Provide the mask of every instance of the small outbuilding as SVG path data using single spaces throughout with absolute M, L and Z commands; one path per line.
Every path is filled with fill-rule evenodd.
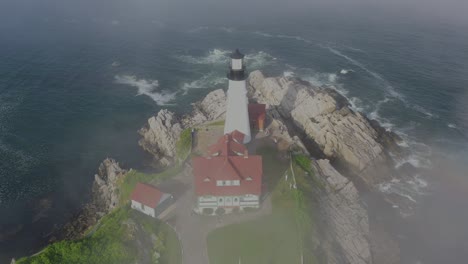
M 174 198 L 171 194 L 163 193 L 157 188 L 149 184 L 143 183 L 137 183 L 131 195 L 131 208 L 139 211 L 143 213 L 152 217 L 156 218 L 170 206 L 174 202 Z
M 260 104 L 252 103 L 248 105 L 249 119 L 251 128 L 256 130 L 263 131 L 264 129 L 265 122 L 266 116 L 266 105 L 264 104 Z

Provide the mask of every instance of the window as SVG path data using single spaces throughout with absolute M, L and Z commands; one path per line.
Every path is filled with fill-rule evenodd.
M 240 184 L 240 181 L 238 180 L 234 180 L 232 185 L 237 186 L 241 185 Z
M 238 197 L 234 198 L 234 202 L 237 203 L 238 202 L 238 198 L 236 198 Z
M 231 181 L 225 181 L 224 185 L 227 186 L 231 186 Z
M 219 186 L 223 186 L 223 182 L 224 181 L 218 180 L 216 185 Z

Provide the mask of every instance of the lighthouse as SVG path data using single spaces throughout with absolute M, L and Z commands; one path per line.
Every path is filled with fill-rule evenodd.
M 227 134 L 237 130 L 241 132 L 245 135 L 244 138 L 243 143 L 248 143 L 251 139 L 251 135 L 248 108 L 248 103 L 246 83 L 246 77 L 244 59 L 244 55 L 237 49 L 230 55 L 231 61 L 227 78 L 229 79 L 229 83 L 227 95 L 227 105 L 225 125 L 224 130 L 224 134 Z

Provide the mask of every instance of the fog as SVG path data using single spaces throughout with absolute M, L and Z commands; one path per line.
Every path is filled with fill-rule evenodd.
M 230 1 L 202 0 L 197 1 L 181 0 L 174 1 L 164 0 L 144 0 L 128 1 L 124 0 L 110 1 L 70 1 L 46 0 L 42 1 L 22 0 L 17 1 L 3 0 L 0 4 L 0 14 L 2 14 L 2 20 L 8 19 L 10 23 L 16 20 L 27 20 L 31 18 L 52 16 L 74 18 L 103 19 L 112 17 L 117 18 L 140 19 L 150 17 L 176 24 L 185 23 L 219 23 L 226 24 L 252 22 L 259 22 L 274 19 L 288 19 L 305 15 L 315 16 L 317 15 L 336 16 L 363 17 L 378 19 L 395 19 L 399 18 L 414 19 L 437 22 L 446 22 L 458 24 L 467 22 L 466 12 L 468 8 L 468 2 L 461 0 L 438 1 L 434 0 L 412 0 L 408 1 L 402 0 L 393 1 L 373 0 L 292 0 L 288 1 L 270 0 L 255 0 L 251 1 L 243 0 Z
M 341 26 L 346 27 L 349 21 L 359 21 L 360 25 L 389 24 L 398 25 L 402 28 L 411 23 L 419 23 L 429 27 L 438 27 L 442 24 L 447 28 L 465 35 L 468 31 L 468 1 L 464 0 L 437 1 L 433 0 L 311 0 L 234 0 L 230 1 L 210 0 L 117 0 L 113 1 L 47 0 L 0 0 L 0 42 L 5 41 L 7 32 L 18 36 L 31 34 L 35 29 L 34 25 L 44 21 L 74 23 L 78 21 L 83 30 L 94 28 L 93 21 L 106 21 L 112 25 L 130 21 L 135 28 L 140 25 L 139 21 L 153 21 L 169 29 L 190 28 L 208 25 L 234 27 L 243 27 L 267 25 L 274 29 L 276 25 L 287 24 L 293 30 L 296 22 L 308 17 L 318 23 L 329 24 L 330 21 L 342 21 Z M 434 161 L 434 169 L 425 174 L 435 183 L 430 193 L 422 203 L 415 216 L 407 219 L 410 224 L 402 230 L 403 254 L 412 253 L 416 255 L 425 255 L 424 259 L 411 259 L 425 263 L 462 263 L 468 256 L 468 230 L 465 225 L 468 221 L 468 167 L 460 165 L 465 162 L 462 156 L 459 161 L 450 161 L 445 157 Z M 466 133 L 468 126 L 467 93 L 457 101 L 457 115 L 463 123 L 457 130 L 468 140 Z M 129 31 L 137 29 L 131 27 Z M 10 45 L 6 42 L 0 44 Z

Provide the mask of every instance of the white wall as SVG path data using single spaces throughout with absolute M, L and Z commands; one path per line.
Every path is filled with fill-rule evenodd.
M 131 208 L 139 211 L 145 214 L 150 216 L 155 217 L 155 210 L 152 208 L 144 205 L 136 201 L 132 200 L 131 203 Z
M 207 208 L 212 208 L 223 207 L 238 206 L 243 208 L 246 207 L 259 207 L 260 204 L 259 197 L 255 195 L 246 195 L 244 196 L 204 196 L 198 197 L 198 206 L 200 209 Z
M 248 111 L 248 104 L 246 84 L 245 80 L 241 81 L 237 81 L 229 80 L 229 87 L 228 91 L 226 119 L 225 121 L 224 134 L 230 133 L 236 130 L 240 131 L 245 135 L 243 143 L 248 143 L 251 139 L 251 135 L 249 118 Z

